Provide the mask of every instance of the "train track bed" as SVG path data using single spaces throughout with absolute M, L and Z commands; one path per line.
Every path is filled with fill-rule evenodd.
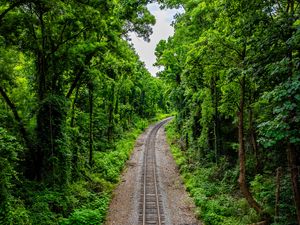
M 196 219 L 193 211 L 194 205 L 186 192 L 177 169 L 173 158 L 170 152 L 169 147 L 166 141 L 165 133 L 162 127 L 167 121 L 163 121 L 149 127 L 137 140 L 134 151 L 130 159 L 127 163 L 127 167 L 124 171 L 119 185 L 114 192 L 107 218 L 105 225 L 144 225 L 148 224 L 155 225 L 196 225 L 201 224 Z
M 165 219 L 164 212 L 160 190 L 159 183 L 159 179 L 157 170 L 156 155 L 156 136 L 159 130 L 163 125 L 169 121 L 169 118 L 155 125 L 149 134 L 145 144 L 141 181 L 141 189 L 139 211 L 139 224 L 144 225 L 165 225 Z

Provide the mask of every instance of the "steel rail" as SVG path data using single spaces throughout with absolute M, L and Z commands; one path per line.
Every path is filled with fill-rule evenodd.
M 148 136 L 146 140 L 144 153 L 143 162 L 142 194 L 143 195 L 142 202 L 142 211 L 140 214 L 142 225 L 152 224 L 163 225 L 164 223 L 162 217 L 163 211 L 160 205 L 160 196 L 158 187 L 157 168 L 155 150 L 155 140 L 158 130 L 172 118 L 168 118 L 158 123 L 153 127 Z M 151 207 L 150 209 L 146 207 L 148 202 L 149 203 L 153 202 L 147 198 L 147 194 L 151 195 L 148 189 L 153 188 L 151 184 L 153 182 L 154 184 L 154 189 L 155 201 L 155 206 Z M 150 218 L 150 221 L 147 221 L 147 214 L 149 220 L 149 216 L 154 215 L 153 212 L 156 211 L 156 215 L 154 218 Z

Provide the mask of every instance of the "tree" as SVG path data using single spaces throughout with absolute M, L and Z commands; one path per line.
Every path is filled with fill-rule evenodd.
M 257 193 L 253 193 L 250 188 L 252 181 L 258 173 L 264 174 L 270 169 L 275 171 L 277 167 L 285 165 L 292 169 L 292 181 L 297 211 L 298 198 L 297 189 L 299 191 L 297 173 L 298 157 L 297 148 L 294 143 L 298 143 L 295 138 L 298 133 L 296 127 L 299 127 L 295 119 L 299 117 L 297 106 L 296 93 L 290 90 L 298 90 L 295 81 L 298 77 L 296 62 L 299 56 L 298 47 L 298 32 L 299 22 L 297 16 L 299 12 L 298 2 L 292 1 L 257 1 L 253 2 L 245 1 L 199 1 L 163 1 L 167 7 L 176 7 L 180 5 L 184 8 L 185 13 L 176 17 L 174 36 L 166 41 L 161 41 L 156 50 L 157 64 L 163 66 L 164 70 L 160 74 L 161 78 L 172 85 L 171 100 L 177 112 L 176 124 L 182 139 L 188 140 L 185 147 L 199 156 L 198 160 L 206 164 L 209 159 L 216 162 L 224 156 L 234 165 L 238 155 L 239 163 L 239 179 L 240 189 L 249 204 L 253 208 L 268 221 L 273 214 L 260 200 L 256 199 Z M 271 156 L 271 163 L 259 164 L 259 161 Z M 280 143 L 285 145 L 287 149 L 287 155 L 280 147 Z M 283 106 L 279 107 L 280 103 L 286 105 L 285 110 Z M 240 154 L 234 154 L 237 148 Z M 256 162 L 254 167 L 252 163 L 254 158 Z M 288 155 L 288 160 L 281 160 Z M 192 154 L 191 161 L 195 161 Z M 273 111 L 276 106 L 280 108 Z M 287 130 L 292 130 L 289 135 Z

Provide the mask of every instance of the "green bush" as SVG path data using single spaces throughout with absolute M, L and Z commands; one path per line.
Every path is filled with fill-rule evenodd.
M 71 214 L 67 219 L 64 219 L 59 222 L 59 224 L 64 225 L 93 225 L 102 224 L 105 218 L 109 203 L 111 195 L 106 194 L 100 195 L 94 194 L 91 196 L 93 200 L 86 204 L 85 207 L 77 209 L 73 212 Z
M 48 225 L 46 224 L 53 225 L 57 224 L 57 219 L 55 213 L 51 212 L 48 202 L 40 201 L 38 201 L 33 204 L 30 210 L 31 212 L 31 216 L 33 224 Z
M 257 200 L 270 215 L 273 215 L 274 213 L 275 198 L 274 195 L 275 185 L 275 181 L 272 176 L 265 176 L 258 174 L 251 183 L 251 189 L 253 190 L 254 196 Z
M 61 223 L 63 225 L 94 225 L 101 224 L 101 215 L 98 211 L 98 210 L 85 209 L 81 209 L 79 210 L 75 210 L 68 219 Z
M 9 202 L 6 202 L 6 214 L 4 215 L 0 215 L 3 216 L 0 220 L 0 224 L 7 225 L 15 224 L 22 225 L 31 225 L 32 223 L 29 212 L 25 207 L 23 202 L 20 200 L 12 199 L 11 198 Z
M 34 224 L 46 225 L 93 224 L 103 224 L 108 209 L 112 191 L 118 182 L 121 173 L 126 163 L 132 152 L 136 138 L 145 128 L 149 122 L 145 120 L 136 119 L 136 128 L 119 138 L 114 144 L 114 148 L 103 151 L 94 151 L 94 166 L 86 168 L 86 155 L 87 149 L 78 148 L 87 144 L 81 143 L 81 138 L 79 130 L 71 130 L 74 135 L 73 146 L 78 157 L 78 170 L 75 175 L 76 179 L 72 182 L 67 182 L 63 185 L 59 184 L 50 187 L 43 183 L 24 179 L 24 182 L 20 183 L 19 176 L 22 176 L 17 171 L 19 160 L 19 155 L 23 150 L 15 137 L 11 135 L 5 130 L 0 127 L 0 215 L 0 224 L 6 225 L 15 224 L 27 225 Z M 69 148 L 72 142 L 65 144 L 65 148 Z M 69 178 L 69 170 L 64 177 Z M 21 196 L 20 200 L 14 196 Z
M 21 146 L 15 137 L 9 134 L 8 131 L 0 127 L 0 224 L 24 224 L 23 221 L 24 221 L 30 225 L 30 221 L 28 217 L 28 213 L 24 206 L 23 202 L 20 201 L 14 197 L 15 183 L 19 180 L 18 176 L 19 176 L 16 169 L 18 165 L 19 161 L 18 154 L 23 150 Z
M 171 150 L 174 158 L 179 168 L 187 190 L 194 200 L 197 210 L 196 209 L 197 214 L 206 225 L 227 225 L 240 224 L 238 225 L 248 224 L 257 221 L 259 218 L 255 211 L 249 208 L 247 201 L 239 196 L 239 192 L 236 186 L 238 174 L 237 168 L 228 168 L 227 164 L 225 159 L 220 159 L 219 164 L 206 163 L 202 164 L 195 162 L 194 161 L 192 166 L 188 159 L 195 153 L 189 150 L 185 151 L 181 151 L 176 140 L 178 137 L 172 123 L 167 126 L 167 133 L 168 141 L 171 146 Z

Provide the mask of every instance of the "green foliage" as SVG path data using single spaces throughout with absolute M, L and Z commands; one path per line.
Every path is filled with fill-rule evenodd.
M 15 199 L 10 199 L 10 200 L 9 204 L 7 201 L 6 211 L 7 210 L 6 214 L 3 218 L 1 214 L 0 221 L 0 223 L 4 225 L 18 224 L 23 225 L 29 225 L 33 224 L 29 209 L 27 210 L 24 204 L 21 200 Z M 1 207 L 3 210 L 2 206 Z
M 128 160 L 132 152 L 134 145 L 134 143 L 139 134 L 145 129 L 148 123 L 146 120 L 141 119 L 137 121 L 136 126 L 131 132 L 123 136 L 120 140 L 115 143 L 114 149 L 103 152 L 95 152 L 95 165 L 93 171 L 97 173 L 99 177 L 100 177 L 112 183 L 118 183 L 119 176 L 123 169 L 126 161 Z
M 66 219 L 62 220 L 59 224 L 65 225 L 78 224 L 78 225 L 85 224 L 85 225 L 100 224 L 104 221 L 106 213 L 109 203 L 109 196 L 105 196 L 98 198 L 100 197 L 94 196 L 97 199 L 93 201 L 92 205 L 89 206 L 89 208 L 85 208 L 77 209 L 72 213 L 71 214 L 68 219 Z
M 124 38 L 128 32 L 134 32 L 145 40 L 149 39 L 155 19 L 146 6 L 151 1 L 95 1 L 60 1 L 56 0 L 30 1 L 4 1 L 0 3 L 0 168 L 0 224 L 102 224 L 107 210 L 111 192 L 115 186 L 133 147 L 135 139 L 157 112 L 163 113 L 168 110 L 164 92 L 165 84 L 160 80 L 151 76 L 139 59 L 133 48 Z
M 18 155 L 22 150 L 22 148 L 15 137 L 10 135 L 9 134 L 6 130 L 1 127 L 0 128 L 0 153 L 1 161 L 0 159 L 1 165 L 0 163 L 1 173 L 1 185 L 3 189 L 0 193 L 4 193 L 6 192 L 4 189 L 10 188 L 11 184 L 10 184 L 12 179 L 16 179 L 17 178 L 17 174 L 15 170 L 15 168 L 17 165 L 18 159 Z
M 185 12 L 176 17 L 174 36 L 160 42 L 156 48 L 157 64 L 165 69 L 158 74 L 168 85 L 171 106 L 176 111 L 175 126 L 178 133 L 179 146 L 175 153 L 182 172 L 200 170 L 202 175 L 196 173 L 189 176 L 191 187 L 198 185 L 197 177 L 214 184 L 214 175 L 218 169 L 223 177 L 222 184 L 236 191 L 239 174 L 239 158 L 241 165 L 245 162 L 245 186 L 251 186 L 250 192 L 243 191 L 244 195 L 257 200 L 270 220 L 274 220 L 274 188 L 275 170 L 279 167 L 299 168 L 299 103 L 299 1 L 239 1 L 231 0 L 217 1 L 189 0 L 185 1 L 168 0 L 163 3 L 165 7 L 183 7 Z M 205 218 L 210 224 L 225 223 L 220 213 L 212 214 Z M 200 189 L 209 191 L 204 195 L 210 197 L 220 194 L 218 188 L 208 186 Z M 292 176 L 295 193 L 299 188 L 299 176 L 296 171 Z M 284 205 L 288 205 L 300 215 L 299 209 L 293 206 L 294 202 L 283 198 Z M 245 150 L 245 160 L 237 153 Z M 229 224 L 242 224 L 241 222 L 232 220 Z M 248 203 L 259 211 L 252 201 Z M 291 221 L 296 220 L 296 216 L 292 215 Z M 184 151 L 183 157 L 178 151 Z M 300 194 L 293 193 L 295 198 Z M 207 215 L 205 210 L 201 215 Z M 281 219 L 279 224 L 285 224 Z M 256 180 L 260 180 L 261 186 Z
M 274 172 L 277 167 L 298 166 L 300 114 L 299 51 L 299 1 L 235 1 L 172 0 L 160 1 L 164 7 L 183 7 L 185 12 L 176 16 L 174 36 L 159 43 L 156 53 L 158 65 L 165 69 L 158 74 L 161 79 L 152 77 L 129 44 L 123 39 L 130 30 L 148 41 L 155 20 L 146 7 L 150 0 L 92 1 L 13 1 L 3 0 L 0 5 L 0 193 L 0 223 L 15 224 L 55 224 L 59 222 L 69 224 L 102 223 L 108 203 L 108 195 L 116 183 L 133 146 L 133 142 L 139 132 L 146 127 L 148 119 L 155 117 L 157 112 L 161 113 L 176 110 L 175 127 L 171 134 L 177 137 L 179 145 L 174 148 L 174 155 L 189 189 L 195 198 L 201 215 L 208 224 L 243 224 L 258 220 L 257 216 L 246 207 L 245 200 L 229 193 L 237 190 L 237 180 L 239 173 L 237 161 L 238 126 L 244 130 L 244 135 L 240 140 L 245 140 L 247 181 L 251 186 L 255 198 L 273 218 L 274 212 L 274 179 Z M 295 209 L 287 176 L 284 174 L 280 206 L 281 214 L 276 223 L 295 223 Z M 288 164 L 285 149 L 292 145 L 296 153 L 290 157 L 295 165 Z M 242 124 L 238 122 L 242 112 L 244 117 Z M 139 128 L 126 135 L 134 127 Z
M 136 119 L 136 126 L 115 143 L 115 148 L 104 152 L 95 151 L 95 162 L 92 169 L 82 168 L 81 175 L 81 179 L 69 183 L 62 187 L 48 188 L 45 184 L 41 184 L 37 182 L 29 181 L 22 183 L 22 188 L 15 193 L 11 192 L 18 177 L 15 168 L 17 162 L 17 153 L 22 149 L 14 137 L 8 134 L 8 132 L 1 128 L 0 142 L 2 157 L 6 157 L 1 162 L 7 162 L 8 158 L 11 166 L 2 164 L 6 170 L 1 170 L 1 200 L 1 217 L 1 224 L 60 224 L 64 225 L 71 224 L 103 224 L 108 208 L 112 192 L 119 180 L 119 177 L 133 149 L 134 144 L 137 137 L 148 125 L 149 121 L 141 119 Z
M 226 167 L 226 162 L 220 162 L 220 164 L 212 164 L 208 166 L 198 164 L 196 167 L 190 163 L 189 158 L 191 157 L 189 152 L 185 152 L 180 150 L 178 143 L 174 142 L 177 139 L 178 135 L 175 130 L 174 122 L 167 126 L 167 133 L 168 141 L 170 144 L 172 153 L 177 165 L 178 165 L 186 187 L 187 191 L 189 191 L 197 207 L 197 213 L 201 220 L 207 224 L 213 225 L 230 224 L 248 224 L 254 222 L 258 219 L 258 215 L 248 206 L 246 200 L 237 195 L 233 195 L 237 192 L 235 184 L 236 180 L 231 180 L 233 176 L 236 172 L 235 168 L 230 168 Z
M 103 218 L 101 218 L 101 213 L 97 210 L 84 209 L 82 210 L 77 210 L 71 214 L 70 218 L 62 223 L 60 224 L 67 225 L 72 224 L 77 225 L 78 225 L 85 224 L 83 225 L 101 224 L 101 222 L 99 222 L 103 220 Z
M 3 224 L 12 224 L 12 223 L 24 220 L 25 222 L 29 220 L 27 212 L 22 202 L 15 198 L 13 192 L 16 181 L 19 181 L 19 175 L 17 171 L 17 168 L 19 164 L 19 155 L 22 151 L 22 147 L 15 137 L 9 134 L 8 131 L 1 127 L 0 128 L 0 223 Z
M 262 105 L 266 104 L 263 102 L 268 102 L 268 107 L 267 105 L 266 110 L 272 110 L 272 114 L 274 115 L 274 119 L 265 121 L 266 120 L 264 117 L 258 127 L 260 132 L 261 136 L 260 142 L 266 147 L 273 147 L 276 143 L 288 140 L 291 143 L 296 144 L 296 145 L 300 143 L 300 135 L 299 131 L 300 121 L 300 94 L 300 76 L 298 75 L 288 79 L 286 82 L 280 84 L 273 90 L 264 94 L 261 98 Z M 293 114 L 293 118 L 289 118 L 289 114 Z M 290 119 L 291 119 L 293 123 L 292 125 Z
M 126 152 L 119 152 L 116 151 L 112 152 L 96 154 L 95 158 L 97 171 L 98 172 L 106 179 L 111 182 L 117 182 L 118 176 L 124 162 L 127 158 Z
M 251 183 L 251 187 L 255 196 L 255 197 L 264 207 L 264 208 L 268 213 L 273 214 L 274 214 L 273 209 L 274 211 L 274 208 L 269 206 L 273 206 L 275 205 L 275 201 L 274 196 L 275 185 L 273 177 L 264 177 L 261 175 L 256 175 L 254 179 Z

